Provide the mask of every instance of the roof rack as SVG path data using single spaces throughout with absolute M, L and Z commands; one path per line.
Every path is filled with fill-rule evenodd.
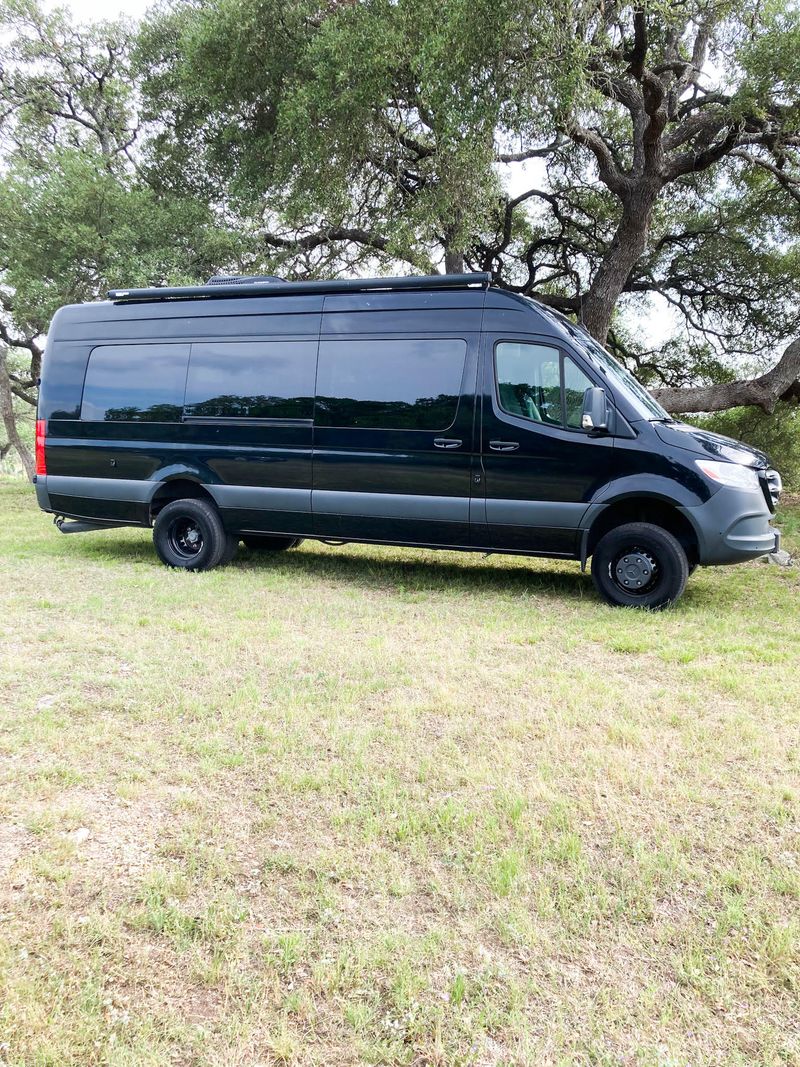
M 238 297 L 307 294 L 326 294 L 369 291 L 426 290 L 458 289 L 478 287 L 485 290 L 489 287 L 492 277 L 488 272 L 358 279 L 344 279 L 286 282 L 288 281 L 259 279 L 245 282 L 237 278 L 213 280 L 213 284 L 194 286 L 129 289 L 113 289 L 108 291 L 108 298 L 114 302 L 123 303 L 139 301 L 162 301 L 196 299 L 215 299 L 234 296 Z
M 275 283 L 284 281 L 284 279 L 274 275 L 215 275 L 208 280 L 206 285 L 213 286 L 226 284 L 239 285 L 248 285 L 257 282 L 266 282 Z

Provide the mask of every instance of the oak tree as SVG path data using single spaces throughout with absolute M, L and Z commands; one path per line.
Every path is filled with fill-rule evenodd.
M 631 4 L 595 0 L 523 5 L 507 0 L 453 0 L 437 6 L 422 0 L 202 0 L 174 4 L 146 21 L 138 53 L 150 118 L 161 125 L 150 143 L 152 164 L 167 188 L 186 188 L 223 201 L 247 221 L 270 266 L 294 276 L 391 267 L 491 270 L 496 282 L 547 303 L 576 319 L 629 360 L 651 386 L 671 386 L 661 397 L 673 410 L 711 410 L 737 403 L 755 403 L 767 409 L 797 389 L 797 348 L 790 347 L 772 374 L 751 376 L 731 387 L 737 368 L 751 371 L 797 334 L 797 212 L 800 199 L 800 18 L 792 4 L 693 0 Z M 653 351 L 643 344 L 630 324 L 652 310 L 654 299 L 674 308 L 676 327 Z

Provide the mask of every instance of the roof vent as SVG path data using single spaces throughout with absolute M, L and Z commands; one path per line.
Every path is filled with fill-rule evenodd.
M 281 282 L 284 280 L 277 276 L 267 275 L 246 276 L 226 275 L 218 275 L 209 279 L 207 285 L 245 285 L 260 282 Z

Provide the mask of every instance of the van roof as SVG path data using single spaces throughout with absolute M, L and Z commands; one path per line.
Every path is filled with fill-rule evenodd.
M 300 281 L 285 281 L 269 277 L 244 278 L 238 277 L 216 277 L 207 284 L 196 286 L 113 289 L 108 291 L 108 298 L 115 303 L 196 299 L 203 300 L 231 297 L 263 296 L 280 296 L 304 294 L 349 293 L 372 291 L 467 289 L 488 290 L 493 276 L 487 272 L 472 273 L 373 278 Z

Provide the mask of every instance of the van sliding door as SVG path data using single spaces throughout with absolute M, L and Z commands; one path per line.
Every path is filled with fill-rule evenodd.
M 475 387 L 477 367 L 478 333 L 459 336 L 424 335 L 326 336 L 325 315 L 319 352 L 315 412 L 314 447 L 313 529 L 317 535 L 388 542 L 461 546 L 468 544 Z M 419 316 L 431 329 L 432 315 Z

